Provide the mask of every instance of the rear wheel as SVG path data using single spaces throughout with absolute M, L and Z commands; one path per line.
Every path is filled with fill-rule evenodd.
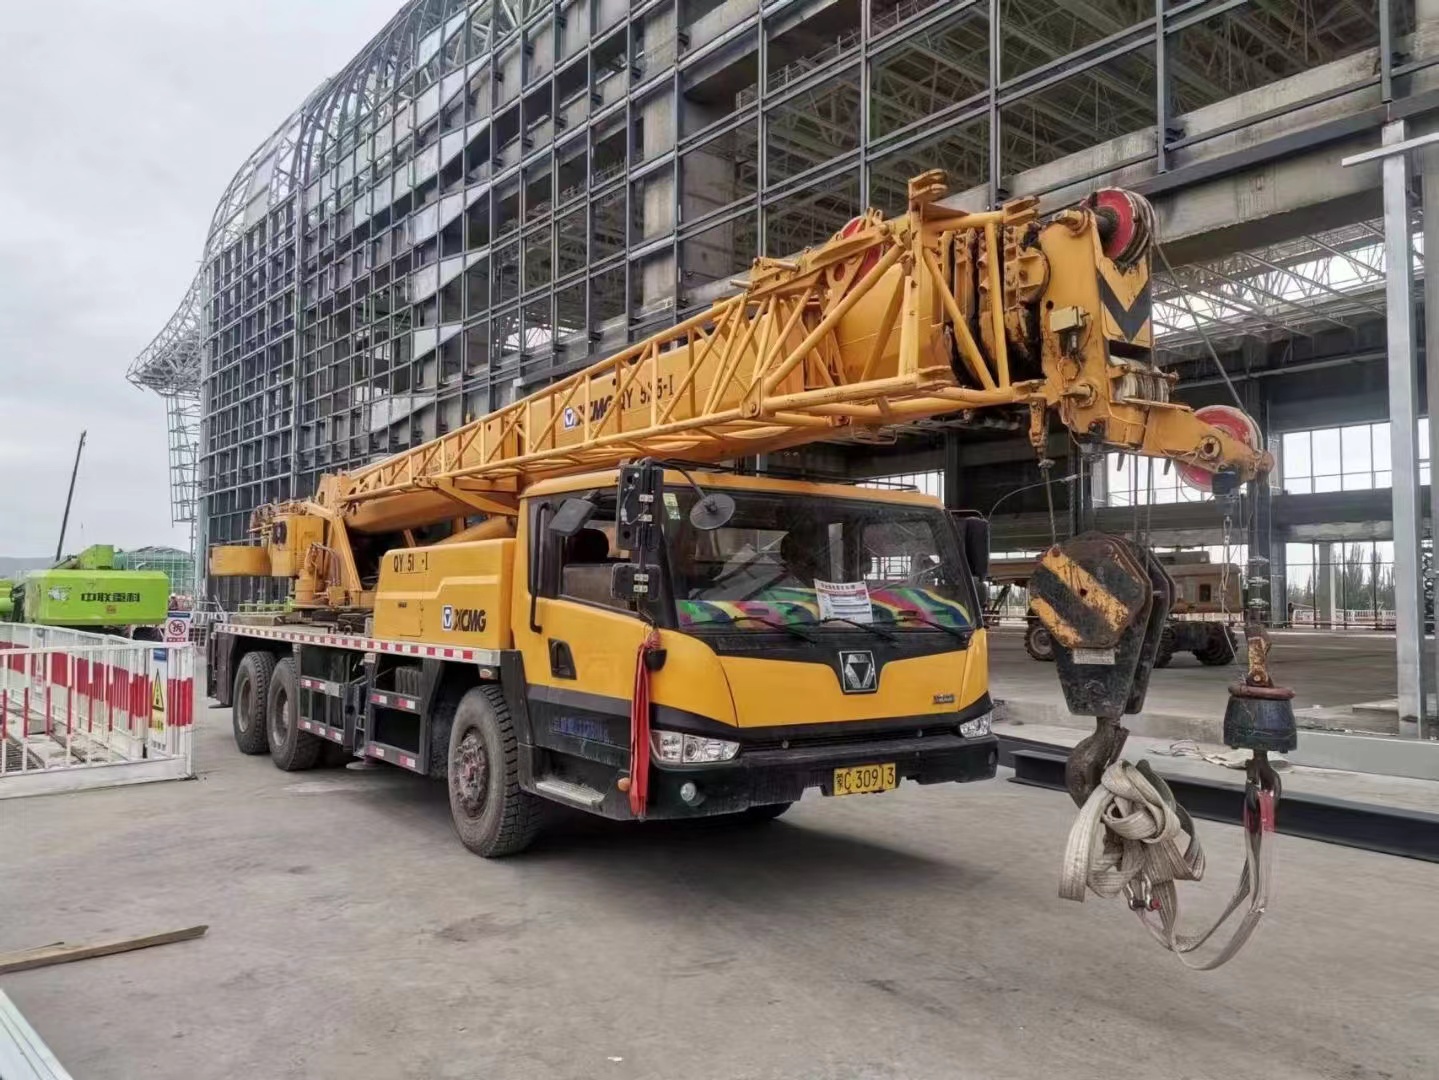
M 236 744 L 242 753 L 254 755 L 266 752 L 268 745 L 266 726 L 266 711 L 271 678 L 276 666 L 275 657 L 271 653 L 259 651 L 248 653 L 242 658 L 236 672 L 232 697 L 233 732 Z
M 1172 626 L 1166 625 L 1163 630 L 1157 650 L 1154 664 L 1154 668 L 1164 668 L 1168 666 L 1172 659 L 1175 652 L 1175 634 Z
M 1054 644 L 1049 629 L 1036 619 L 1030 622 L 1025 635 L 1024 646 L 1029 655 L 1036 660 L 1046 662 L 1054 661 Z
M 325 744 L 317 735 L 301 731 L 299 724 L 298 703 L 298 685 L 294 659 L 286 657 L 277 664 L 270 682 L 266 708 L 269 749 L 275 765 L 285 771 L 297 771 L 313 768 Z
M 544 803 L 536 796 L 521 789 L 519 778 L 519 747 L 507 706 L 499 687 L 481 686 L 469 689 L 459 701 L 450 730 L 447 775 L 452 820 L 463 844 L 471 851 L 489 859 L 518 853 L 529 846 L 541 828 Z
M 1227 627 L 1220 624 L 1211 625 L 1205 644 L 1202 648 L 1194 650 L 1194 654 L 1199 661 L 1206 666 L 1221 666 L 1229 663 L 1235 658 L 1235 645 Z

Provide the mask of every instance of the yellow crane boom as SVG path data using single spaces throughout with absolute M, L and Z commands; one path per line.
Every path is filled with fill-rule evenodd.
M 758 259 L 743 290 L 693 317 L 445 435 L 366 467 L 325 477 L 313 500 L 260 508 L 254 522 L 267 548 L 277 548 L 266 567 L 253 549 L 215 549 L 211 572 L 299 576 L 308 544 L 319 544 L 339 558 L 324 578 L 338 582 L 349 604 L 361 603 L 349 536 L 396 533 L 474 514 L 513 516 L 520 491 L 538 479 L 604 468 L 643 456 L 722 461 L 842 436 L 847 432 L 975 409 L 1003 407 L 1028 411 L 1030 439 L 1042 454 L 1051 415 L 1086 441 L 1252 479 L 1270 467 L 1270 455 L 1197 418 L 1187 406 L 1169 400 L 1173 376 L 1153 366 L 1149 254 L 1154 227 L 1147 202 L 1111 188 L 1083 205 L 1040 220 L 1032 198 L 979 214 L 945 208 L 943 175 L 935 171 L 910 181 L 908 214 L 891 220 L 870 210 L 829 241 L 792 259 Z

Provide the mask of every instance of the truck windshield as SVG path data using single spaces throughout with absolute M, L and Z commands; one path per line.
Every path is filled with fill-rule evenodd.
M 816 627 L 859 634 L 870 628 L 877 633 L 965 632 L 974 628 L 977 607 L 972 579 L 962 559 L 953 525 L 939 508 L 871 500 L 727 490 L 737 505 L 729 523 L 714 531 L 697 531 L 687 519 L 696 494 L 688 488 L 673 488 L 664 493 L 664 529 L 678 626 L 682 629 L 772 632 L 779 628 Z

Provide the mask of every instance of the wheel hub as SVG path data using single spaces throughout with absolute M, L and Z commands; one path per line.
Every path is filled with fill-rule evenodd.
M 276 691 L 276 708 L 271 719 L 271 729 L 275 745 L 282 745 L 288 733 L 288 698 L 282 689 Z
M 488 761 L 483 742 L 478 732 L 470 731 L 463 737 L 452 762 L 452 784 L 460 806 L 469 817 L 478 817 L 483 810 L 488 788 Z

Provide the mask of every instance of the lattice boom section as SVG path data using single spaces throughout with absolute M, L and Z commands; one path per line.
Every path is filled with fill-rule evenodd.
M 470 480 L 469 490 L 513 487 L 515 479 L 609 467 L 636 456 L 657 455 L 716 460 L 753 454 L 811 440 L 848 424 L 885 425 L 977 406 L 1020 401 L 1025 391 L 1009 381 L 1007 366 L 985 358 L 958 311 L 951 282 L 944 280 L 955 226 L 998 226 L 1006 212 L 968 215 L 936 211 L 888 222 L 872 214 L 851 231 L 792 262 L 759 261 L 747 291 L 532 396 L 451 433 L 343 478 L 336 497 L 345 504 L 459 479 Z M 955 376 L 947 333 L 955 336 L 978 389 L 962 386 Z

